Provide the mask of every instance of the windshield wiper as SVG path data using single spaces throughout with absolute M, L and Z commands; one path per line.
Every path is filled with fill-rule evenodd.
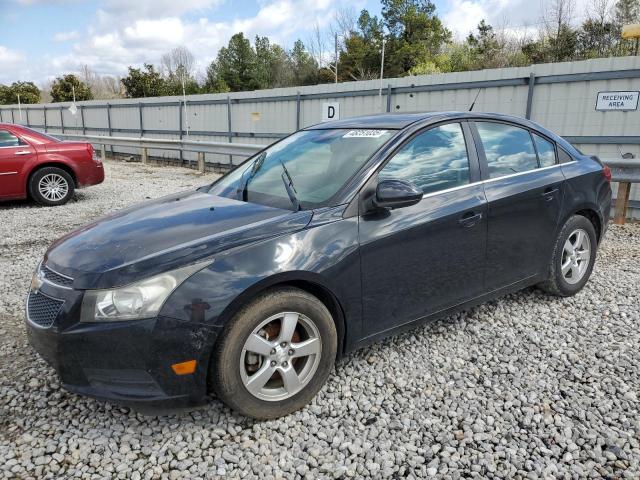
M 297 191 L 296 191 L 294 186 L 293 181 L 284 163 L 281 160 L 280 164 L 281 163 L 283 170 L 281 177 L 290 200 L 294 207 L 294 211 L 300 211 L 300 203 L 296 195 Z
M 266 151 L 263 151 L 253 163 L 249 175 L 244 180 L 238 188 L 237 191 L 239 195 L 243 201 L 247 201 L 246 197 L 248 184 L 253 178 L 258 171 L 262 166 L 266 157 Z

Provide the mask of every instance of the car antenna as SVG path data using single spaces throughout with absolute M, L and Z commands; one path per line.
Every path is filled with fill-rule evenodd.
M 481 89 L 478 89 L 478 91 L 468 111 L 470 112 L 474 110 L 473 109 L 480 93 Z

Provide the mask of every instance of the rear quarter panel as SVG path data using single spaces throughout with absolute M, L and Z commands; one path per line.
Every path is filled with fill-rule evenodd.
M 602 165 L 590 157 L 580 156 L 574 161 L 560 165 L 566 180 L 561 226 L 575 212 L 586 209 L 595 211 L 599 216 L 603 234 L 606 230 L 611 206 L 611 189 L 610 184 L 605 178 L 602 172 Z

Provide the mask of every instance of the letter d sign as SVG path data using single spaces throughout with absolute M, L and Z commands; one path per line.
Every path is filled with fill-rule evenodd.
M 322 121 L 325 122 L 334 120 L 338 120 L 340 118 L 339 103 L 337 102 L 327 102 L 323 103 L 322 110 Z

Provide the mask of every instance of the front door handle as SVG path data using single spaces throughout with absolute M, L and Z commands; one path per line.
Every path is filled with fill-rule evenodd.
M 27 150 L 23 150 L 19 151 L 17 151 L 16 150 L 15 155 L 26 155 L 31 154 L 31 151 Z
M 459 219 L 459 224 L 465 228 L 469 228 L 475 226 L 482 218 L 482 213 L 467 212 L 463 217 Z

